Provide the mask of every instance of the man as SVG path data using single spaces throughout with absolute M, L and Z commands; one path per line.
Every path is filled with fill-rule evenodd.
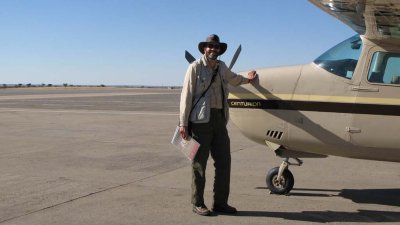
M 210 211 L 206 206 L 203 199 L 206 178 L 205 174 L 207 162 L 210 152 L 215 163 L 214 196 L 213 211 L 223 213 L 234 214 L 238 211 L 228 203 L 230 184 L 231 154 L 230 156 L 230 141 L 227 130 L 226 125 L 228 121 L 228 105 L 227 101 L 228 93 L 228 83 L 235 86 L 249 83 L 256 78 L 256 71 L 252 71 L 248 73 L 247 78 L 232 72 L 223 61 L 218 60 L 218 56 L 222 55 L 227 50 L 227 43 L 221 43 L 217 35 L 213 34 L 208 36 L 205 42 L 200 42 L 198 47 L 203 56 L 199 59 L 190 64 L 186 73 L 182 90 L 180 104 L 180 135 L 186 140 L 189 134 L 200 143 L 200 147 L 192 163 L 192 196 L 193 212 L 206 216 L 210 215 Z

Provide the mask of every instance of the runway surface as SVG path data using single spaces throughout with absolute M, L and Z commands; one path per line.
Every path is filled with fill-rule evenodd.
M 202 217 L 192 213 L 190 201 L 190 163 L 169 143 L 178 121 L 178 110 L 180 90 L 157 89 L 107 88 L 30 88 L 0 89 L 0 224 L 61 225 L 160 224 L 170 225 L 174 224 L 317 224 L 321 223 L 336 224 L 400 224 L 400 163 L 370 161 L 331 157 L 324 159 L 304 159 L 304 166 L 290 168 L 295 177 L 295 186 L 289 196 L 270 195 L 265 183 L 265 175 L 270 168 L 278 166 L 282 161 L 265 147 L 246 139 L 232 123 L 228 125 L 231 139 L 232 169 L 230 203 L 240 211 L 236 216 L 218 214 L 212 217 Z M 211 208 L 212 196 L 213 164 L 210 158 L 207 171 L 206 204 Z

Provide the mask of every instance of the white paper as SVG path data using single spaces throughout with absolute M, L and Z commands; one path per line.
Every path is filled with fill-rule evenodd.
M 188 159 L 192 161 L 194 158 L 197 152 L 200 145 L 196 140 L 189 136 L 188 140 L 184 140 L 181 136 L 179 132 L 179 126 L 178 126 L 175 131 L 174 135 L 171 141 L 171 143 L 179 149 Z

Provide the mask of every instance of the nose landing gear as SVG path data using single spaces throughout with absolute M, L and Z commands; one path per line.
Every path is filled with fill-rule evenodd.
M 293 175 L 288 168 L 289 165 L 296 165 L 301 166 L 303 162 L 299 159 L 298 158 L 294 158 L 297 162 L 298 163 L 293 163 L 289 162 L 289 158 L 286 158 L 279 167 L 272 168 L 267 174 L 266 179 L 266 183 L 272 194 L 278 194 L 280 195 L 284 194 L 288 194 L 292 189 L 294 185 L 294 179 Z

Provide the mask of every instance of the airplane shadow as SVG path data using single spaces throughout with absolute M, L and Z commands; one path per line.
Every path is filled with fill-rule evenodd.
M 396 206 L 400 207 L 400 189 L 365 189 L 361 190 L 349 189 L 343 189 L 339 195 L 340 196 L 344 198 L 349 199 L 356 203 L 371 204 L 375 204 L 391 206 Z
M 288 220 L 325 223 L 332 222 L 400 222 L 400 212 L 390 211 L 366 210 L 359 210 L 356 212 L 334 211 L 325 210 L 327 211 L 310 211 L 288 212 L 278 212 L 256 211 L 239 211 L 237 216 L 248 217 L 269 217 L 280 218 Z M 330 197 L 342 197 L 350 200 L 356 203 L 367 204 L 375 204 L 393 206 L 400 206 L 400 189 L 367 189 L 363 190 L 349 189 L 338 190 L 328 189 L 319 189 L 295 188 L 290 192 L 290 196 Z M 337 194 L 326 194 L 323 192 L 337 192 Z M 269 189 L 266 187 L 256 187 L 256 189 Z
M 340 197 L 348 199 L 356 203 L 365 204 L 373 204 L 391 206 L 396 206 L 400 207 L 400 189 L 344 189 L 340 190 L 328 189 L 318 189 L 298 188 L 294 188 L 289 194 L 289 196 L 298 196 L 321 197 Z M 256 189 L 268 189 L 268 187 L 256 187 Z M 323 193 L 326 192 L 335 192 L 338 194 L 332 193 Z
M 249 217 L 267 217 L 280 218 L 288 220 L 298 221 L 313 222 L 325 223 L 332 222 L 400 222 L 400 213 L 398 212 L 379 211 L 373 210 L 358 210 L 358 212 L 329 211 L 310 211 L 288 212 L 278 212 L 256 211 L 239 211 L 236 216 Z
M 400 189 L 344 189 L 340 191 L 338 190 L 311 189 L 299 188 L 294 188 L 290 193 L 290 195 L 295 196 L 310 196 L 333 197 L 342 197 L 350 200 L 356 203 L 367 204 L 374 204 L 392 206 L 400 206 Z M 331 194 L 311 193 L 297 192 L 295 191 L 327 192 L 338 192 L 338 194 Z
M 336 193 L 336 195 L 320 193 L 314 193 L 306 192 L 308 193 L 302 192 L 296 192 L 296 190 L 309 191 L 319 191 L 339 192 L 338 190 L 334 190 L 316 189 L 298 189 L 294 188 L 289 194 L 286 194 L 286 196 L 296 196 L 321 197 L 327 197 L 338 196 Z M 266 187 L 257 187 L 254 189 L 262 189 L 267 190 L 270 188 Z

